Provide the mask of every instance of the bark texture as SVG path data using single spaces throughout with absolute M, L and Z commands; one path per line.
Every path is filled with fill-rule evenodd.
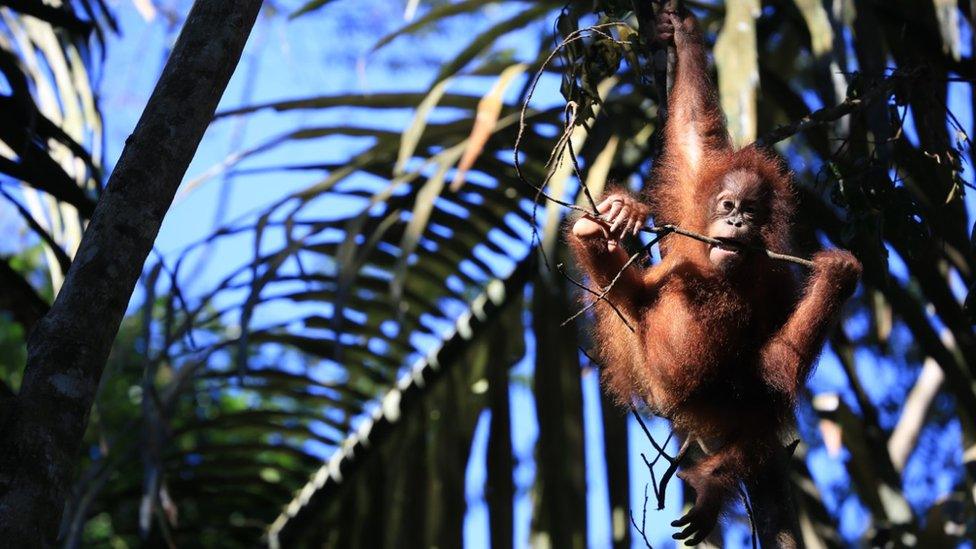
M 63 286 L 49 312 L 36 325 L 28 340 L 28 356 L 22 388 L 15 399 L 8 399 L 0 427 L 0 540 L 12 547 L 42 547 L 54 545 L 65 497 L 71 482 L 73 467 L 104 366 L 134 287 L 166 213 L 238 61 L 261 6 L 261 0 L 198 0 L 194 5 L 154 91 L 98 203 Z

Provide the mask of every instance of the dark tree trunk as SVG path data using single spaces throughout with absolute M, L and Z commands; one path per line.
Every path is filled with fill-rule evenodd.
M 533 288 L 533 329 L 536 336 L 536 357 L 533 384 L 539 429 L 536 453 L 537 473 L 536 488 L 538 492 L 532 526 L 532 543 L 558 548 L 581 549 L 586 546 L 586 471 L 583 432 L 583 406 L 580 363 L 575 331 L 571 328 L 561 327 L 561 322 L 572 314 L 567 301 L 565 284 L 561 280 L 538 277 Z
M 486 476 L 485 497 L 489 511 L 490 541 L 492 549 L 512 549 L 514 541 L 513 533 L 515 486 L 513 475 L 515 464 L 511 436 L 511 414 L 509 392 L 509 371 L 510 367 L 508 341 L 511 336 L 503 330 L 497 330 L 492 335 L 491 348 L 493 352 L 493 358 L 488 365 L 489 386 L 488 397 L 491 419 L 486 458 Z M 507 326 L 521 326 L 521 307 L 514 307 L 507 314 Z
M 799 549 L 803 547 L 802 538 L 799 534 L 799 527 L 790 478 L 790 464 L 793 448 L 780 452 L 773 458 L 759 478 L 746 484 L 754 525 L 760 548 Z
M 628 443 L 628 414 L 614 403 L 607 393 L 601 393 L 601 406 L 604 437 L 604 450 L 611 517 L 611 538 L 614 549 L 624 549 L 632 547 L 630 524 L 630 496 L 629 485 L 630 481 Z
M 54 544 L 64 502 L 91 407 L 109 352 L 135 285 L 168 208 L 238 62 L 261 5 L 261 0 L 200 0 L 195 3 L 157 85 L 133 133 L 128 139 L 119 161 L 96 208 L 62 288 L 49 312 L 37 323 L 28 341 L 28 358 L 20 394 L 8 405 L 0 431 L 0 537 L 11 547 L 42 547 Z

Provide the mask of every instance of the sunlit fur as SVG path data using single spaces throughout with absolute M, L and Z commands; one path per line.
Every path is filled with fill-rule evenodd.
M 726 174 L 739 170 L 756 174 L 769 189 L 771 198 L 767 206 L 770 212 L 770 218 L 762 230 L 763 239 L 771 249 L 785 251 L 790 249 L 790 226 L 794 211 L 795 197 L 790 174 L 779 159 L 771 154 L 753 147 L 748 147 L 737 151 L 717 150 L 705 155 L 696 173 L 682 175 L 679 162 L 669 161 L 667 153 L 661 160 L 648 187 L 647 201 L 656 224 L 661 225 L 670 223 L 698 233 L 705 233 L 708 221 L 706 216 L 709 200 L 717 194 Z M 705 250 L 706 244 L 684 238 L 669 238 L 663 245 L 665 251 L 677 246 L 698 247 Z
M 697 492 L 696 505 L 689 514 L 697 531 L 711 531 L 717 514 L 739 481 L 758 475 L 781 443 L 782 432 L 791 425 L 796 398 L 844 301 L 852 294 L 861 268 L 848 252 L 833 251 L 817 253 L 814 269 L 801 288 L 793 268 L 758 253 L 747 254 L 731 272 L 719 269 L 709 261 L 708 245 L 680 235 L 669 235 L 662 247 L 662 262 L 648 269 L 628 268 L 608 296 L 637 332 L 631 332 L 608 304 L 596 304 L 592 339 L 608 391 L 625 405 L 636 397 L 670 420 L 683 436 L 697 437 L 718 449 L 680 475 Z M 656 166 L 644 201 L 615 189 L 616 196 L 631 202 L 636 216 L 652 215 L 656 225 L 670 223 L 699 234 L 707 232 L 713 202 L 727 174 L 741 170 L 755 174 L 760 196 L 765 196 L 766 214 L 759 229 L 764 248 L 791 254 L 790 236 L 795 200 L 790 174 L 774 155 L 751 147 L 733 151 L 706 74 L 704 51 L 693 43 L 679 53 L 678 73 L 669 103 L 671 115 L 665 134 L 665 149 Z M 609 251 L 605 237 L 580 238 L 570 232 L 567 239 L 592 286 L 606 287 L 628 258 L 619 246 Z

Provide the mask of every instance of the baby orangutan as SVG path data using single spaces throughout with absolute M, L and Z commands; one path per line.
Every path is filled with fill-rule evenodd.
M 578 261 L 594 285 L 605 289 L 629 259 L 618 240 L 626 233 L 636 234 L 652 214 L 657 225 L 669 223 L 723 241 L 728 246 L 712 245 L 674 234 L 662 244 L 662 262 L 648 269 L 629 266 L 606 296 L 636 331 L 632 332 L 606 303 L 596 305 L 595 346 L 605 368 L 607 387 L 621 402 L 641 397 L 658 413 L 669 418 L 678 432 L 703 442 L 709 455 L 678 474 L 695 493 L 694 507 L 672 526 L 685 528 L 674 536 L 692 546 L 702 541 L 712 530 L 723 507 L 740 482 L 755 479 L 783 445 L 780 437 L 792 424 L 796 398 L 844 302 L 852 295 L 860 274 L 860 263 L 847 251 L 823 251 L 813 257 L 814 266 L 802 291 L 786 263 L 772 260 L 756 248 L 790 252 L 790 222 L 795 203 L 790 176 L 776 158 L 753 147 L 733 151 L 708 73 L 703 40 L 693 16 L 664 12 L 657 25 L 659 37 L 676 45 L 677 63 L 662 156 L 655 168 L 651 185 L 652 199 L 648 205 L 622 190 L 611 191 L 597 207 L 603 220 L 585 215 L 573 225 L 569 240 Z

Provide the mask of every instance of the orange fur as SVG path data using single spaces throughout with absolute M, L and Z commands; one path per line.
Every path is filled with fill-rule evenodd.
M 607 296 L 637 331 L 632 334 L 608 304 L 596 304 L 593 339 L 608 390 L 620 403 L 642 398 L 658 413 L 669 418 L 680 434 L 721 443 L 709 457 L 683 471 L 680 476 L 696 490 L 696 505 L 687 516 L 698 536 L 711 530 L 718 512 L 739 481 L 755 477 L 781 445 L 780 436 L 792 421 L 795 399 L 843 302 L 852 294 L 861 267 L 848 252 L 823 252 L 814 259 L 816 265 L 802 293 L 790 267 L 754 253 L 732 274 L 718 271 L 709 261 L 708 245 L 680 235 L 670 235 L 662 245 L 662 262 L 650 268 L 630 267 Z M 744 171 L 758 176 L 758 194 L 769 213 L 758 230 L 765 248 L 789 254 L 791 225 L 795 202 L 790 174 L 773 154 L 749 147 L 736 151 L 730 147 L 721 113 L 708 80 L 703 42 L 690 33 L 678 45 L 677 77 L 669 102 L 670 119 L 665 130 L 665 147 L 652 176 L 645 208 L 659 226 L 668 222 L 698 233 L 706 233 L 712 203 L 729 172 Z M 621 246 L 609 247 L 605 236 L 579 238 L 571 232 L 568 239 L 577 259 L 594 285 L 605 288 L 628 259 Z

